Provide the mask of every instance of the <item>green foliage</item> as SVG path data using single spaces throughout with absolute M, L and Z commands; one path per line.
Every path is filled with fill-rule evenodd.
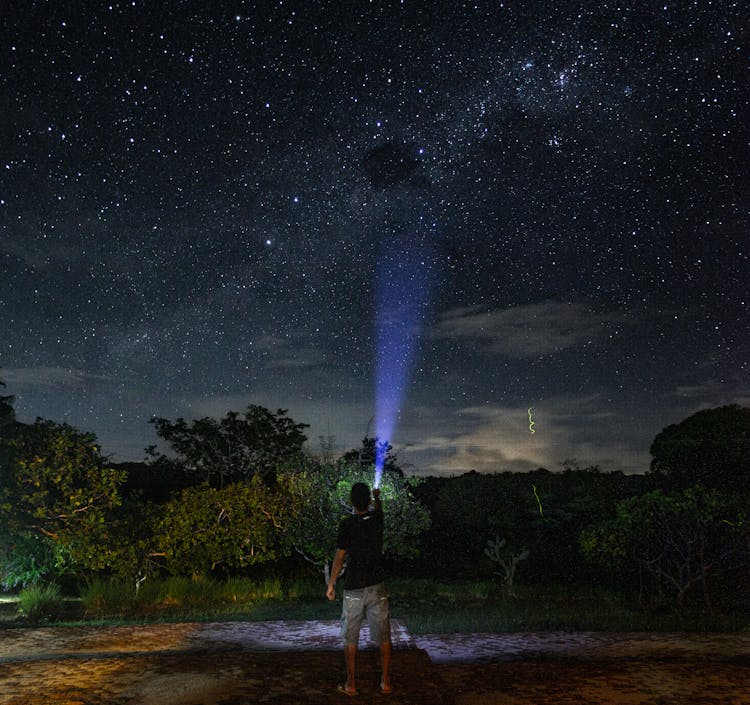
M 481 580 L 446 582 L 423 578 L 394 578 L 388 582 L 389 595 L 393 598 L 396 604 L 413 600 L 434 599 L 440 599 L 450 602 L 466 601 L 479 602 L 489 599 L 496 590 L 493 581 Z
M 656 614 L 640 609 L 626 592 L 589 586 L 560 584 L 518 585 L 514 600 L 509 601 L 493 592 L 483 594 L 471 580 L 448 583 L 425 581 L 424 590 L 414 591 L 409 583 L 403 588 L 400 581 L 392 581 L 389 585 L 392 601 L 393 616 L 405 624 L 411 634 L 482 633 L 490 632 L 501 633 L 544 631 L 574 631 L 578 630 L 616 632 L 652 631 L 657 632 L 694 631 L 714 632 L 718 631 L 737 632 L 747 628 L 747 620 L 724 614 L 698 616 L 666 612 Z
M 432 509 L 433 524 L 427 538 L 428 542 L 426 560 L 434 576 L 473 575 L 482 558 L 483 547 L 487 535 L 497 532 L 509 536 L 513 544 L 520 540 L 519 529 L 530 524 L 534 517 L 532 504 L 523 502 L 522 498 L 509 488 L 502 475 L 484 475 L 477 473 L 468 473 L 461 476 L 449 478 L 441 482 Z
M 679 423 L 668 426 L 657 435 L 652 444 L 650 450 L 652 456 L 651 473 L 669 489 L 677 489 L 699 484 L 727 491 L 750 492 L 750 408 L 731 405 L 698 412 Z
M 219 487 L 251 478 L 257 475 L 269 481 L 274 478 L 280 466 L 299 457 L 306 439 L 304 430 L 309 425 L 296 423 L 286 415 L 286 411 L 281 409 L 273 413 L 261 406 L 249 405 L 243 414 L 231 411 L 219 421 L 209 418 L 195 420 L 189 425 L 182 417 L 173 422 L 163 418 L 155 418 L 150 422 L 155 425 L 157 434 L 169 444 L 178 457 L 178 465 L 196 481 Z M 161 455 L 159 462 L 170 464 L 174 462 Z
M 158 574 L 163 569 L 163 562 L 158 545 L 158 536 L 162 529 L 165 506 L 131 499 L 125 501 L 112 512 L 107 534 L 108 546 L 108 567 L 114 576 L 131 582 L 138 581 Z
M 78 566 L 100 570 L 108 565 L 111 553 L 108 531 L 109 512 L 120 503 L 118 490 L 124 479 L 123 473 L 107 467 L 99 452 L 93 435 L 80 432 L 69 426 L 39 419 L 33 425 L 22 427 L 6 444 L 12 451 L 11 461 L 4 467 L 3 485 L 0 494 L 0 514 L 11 536 L 30 532 L 45 536 L 53 541 Z
M 431 478 L 416 491 L 429 502 L 433 523 L 426 537 L 422 571 L 437 578 L 444 577 L 465 578 L 476 574 L 476 568 L 484 558 L 483 550 L 488 536 L 503 535 L 511 546 L 526 546 L 531 553 L 524 567 L 524 576 L 537 580 L 564 579 L 584 568 L 593 573 L 594 567 L 583 565 L 577 538 L 583 529 L 611 515 L 617 501 L 642 490 L 643 478 L 566 465 L 564 473 L 552 473 L 542 469 L 531 473 L 467 474 L 449 478 Z
M 280 482 L 272 489 L 257 476 L 248 482 L 235 483 L 219 489 L 205 485 L 188 488 L 164 507 L 155 538 L 156 552 L 165 559 L 166 568 L 175 575 L 198 575 L 210 573 L 220 567 L 224 569 L 239 568 L 276 559 L 291 552 L 286 533 L 299 510 L 294 495 L 288 492 L 284 482 Z
M 24 617 L 34 622 L 56 619 L 62 610 L 62 600 L 59 587 L 55 584 L 32 585 L 23 589 L 18 595 L 18 611 Z
M 290 581 L 284 586 L 284 598 L 291 600 L 319 600 L 325 589 L 317 578 L 313 579 L 308 577 L 303 578 L 297 578 Z
M 5 589 L 11 589 L 40 583 L 43 579 L 57 572 L 60 562 L 56 545 L 52 540 L 45 536 L 29 532 L 20 532 L 15 537 L 6 539 L 8 543 L 0 555 L 0 585 Z
M 270 577 L 260 580 L 245 578 L 232 578 L 223 582 L 213 580 L 209 578 L 192 579 L 184 577 L 175 576 L 165 579 L 147 579 L 136 592 L 133 583 L 115 579 L 105 580 L 96 578 L 88 582 L 79 593 L 88 617 L 119 616 L 140 616 L 165 614 L 182 615 L 218 614 L 250 608 L 257 604 L 284 598 L 281 579 L 277 577 Z M 320 599 L 320 589 L 316 598 Z
M 682 605 L 686 593 L 696 583 L 703 583 L 705 599 L 708 605 L 707 581 L 708 575 L 728 559 L 732 546 L 729 528 L 724 520 L 730 514 L 726 499 L 715 490 L 705 488 L 699 485 L 677 492 L 666 494 L 658 490 L 624 500 L 617 504 L 616 517 L 582 533 L 580 541 L 583 552 L 590 558 L 610 564 L 616 564 L 626 559 L 634 560 L 640 568 L 674 593 L 678 606 Z
M 118 611 L 124 613 L 131 612 L 137 601 L 138 594 L 133 583 L 120 580 L 109 580 L 95 577 L 86 582 L 80 590 L 79 595 L 85 609 L 86 616 L 90 617 Z
M 220 584 L 218 592 L 220 598 L 223 602 L 244 603 L 254 603 L 259 601 L 284 598 L 284 592 L 281 578 L 273 576 L 259 580 L 254 580 L 247 578 L 231 578 Z
M 441 581 L 394 578 L 388 582 L 393 616 L 404 623 L 412 634 L 432 633 L 509 632 L 548 630 L 656 631 L 740 631 L 747 629 L 747 616 L 736 611 L 711 615 L 668 612 L 649 612 L 638 608 L 627 590 L 563 584 L 518 585 L 513 602 L 501 597 L 491 581 Z M 132 584 L 114 580 L 93 580 L 81 593 L 87 619 L 140 620 L 211 620 L 240 618 L 244 620 L 334 620 L 340 611 L 340 604 L 322 599 L 323 589 L 319 582 L 284 588 L 281 580 L 272 577 L 260 580 L 242 578 L 220 582 L 208 579 L 194 580 L 178 578 L 146 580 L 137 594 Z
M 299 499 L 301 509 L 290 525 L 289 537 L 295 548 L 304 558 L 322 569 L 325 573 L 336 549 L 336 540 L 339 522 L 352 512 L 349 497 L 351 486 L 357 482 L 363 482 L 371 486 L 374 475 L 373 469 L 339 464 L 328 464 L 317 466 L 310 465 L 286 476 L 289 482 L 290 491 Z M 421 537 L 430 525 L 429 512 L 413 496 L 412 489 L 419 481 L 402 477 L 396 474 L 384 473 L 381 482 L 381 496 L 385 517 L 384 540 L 383 550 L 387 559 L 403 560 L 415 557 L 419 551 Z

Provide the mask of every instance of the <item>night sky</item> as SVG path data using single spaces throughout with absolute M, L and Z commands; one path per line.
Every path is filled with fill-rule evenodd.
M 354 447 L 374 425 L 376 358 L 388 366 L 388 351 L 377 352 L 379 334 L 392 314 L 415 346 L 392 442 L 406 471 L 430 474 L 559 468 L 566 459 L 632 473 L 648 469 L 650 442 L 662 428 L 706 407 L 750 403 L 748 318 L 750 193 L 750 6 L 745 2 L 410 2 L 59 2 L 4 2 L 0 30 L 0 371 L 21 421 L 43 416 L 97 433 L 103 452 L 116 461 L 139 459 L 155 439 L 151 416 L 199 418 L 260 404 L 308 424 L 309 449 L 319 450 L 319 436 L 334 436 L 339 451 Z

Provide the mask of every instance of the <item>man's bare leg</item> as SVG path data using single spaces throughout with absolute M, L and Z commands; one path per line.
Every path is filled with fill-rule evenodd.
M 391 658 L 392 646 L 390 641 L 380 643 L 380 655 L 382 675 L 381 676 L 381 692 L 388 693 L 392 692 L 392 689 L 389 675 Z
M 351 692 L 356 691 L 356 675 L 355 677 L 356 668 L 357 644 L 348 644 L 344 646 L 347 678 L 345 686 L 347 690 Z

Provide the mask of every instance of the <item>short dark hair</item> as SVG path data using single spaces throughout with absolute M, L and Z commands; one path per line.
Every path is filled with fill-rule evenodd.
M 370 490 L 367 484 L 360 482 L 356 482 L 351 489 L 351 502 L 357 510 L 364 511 L 369 507 L 370 499 Z

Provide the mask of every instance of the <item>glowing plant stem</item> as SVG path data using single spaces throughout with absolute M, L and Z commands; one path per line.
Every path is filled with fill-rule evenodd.
M 533 483 L 532 485 L 533 493 L 537 501 L 539 508 L 540 515 L 543 519 L 544 517 L 542 505 L 542 504 L 538 495 L 536 487 Z

